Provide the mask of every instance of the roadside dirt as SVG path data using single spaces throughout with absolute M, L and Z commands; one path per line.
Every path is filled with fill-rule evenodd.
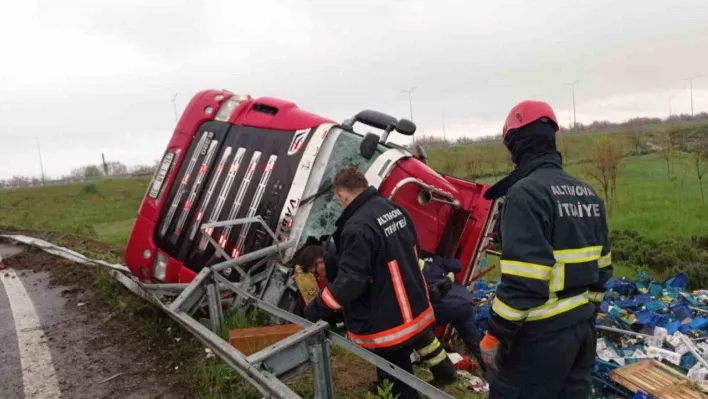
M 65 303 L 54 323 L 44 326 L 52 353 L 52 359 L 58 376 L 62 397 L 79 399 L 84 398 L 192 398 L 198 396 L 197 392 L 186 386 L 186 376 L 172 365 L 165 352 L 143 337 L 137 317 L 127 318 L 118 316 L 116 311 L 106 311 L 106 298 L 101 298 L 92 286 L 95 282 L 92 266 L 79 265 L 32 248 L 26 250 L 3 261 L 5 267 L 15 269 L 21 278 L 25 277 L 35 285 L 46 285 L 46 291 L 55 291 Z

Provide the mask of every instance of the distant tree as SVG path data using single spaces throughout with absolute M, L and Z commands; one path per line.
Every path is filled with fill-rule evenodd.
M 108 174 L 110 176 L 115 176 L 124 175 L 128 173 L 128 169 L 126 165 L 120 162 L 116 161 L 106 162 Z
M 703 189 L 702 180 L 704 176 L 708 170 L 708 150 L 701 150 L 691 153 L 691 162 L 699 182 L 699 186 L 703 205 L 706 204 L 704 191 Z
M 8 185 L 14 187 L 25 187 L 30 185 L 31 181 L 32 180 L 28 177 L 26 176 L 22 176 L 16 175 L 11 177 L 8 181 Z
M 617 177 L 620 165 L 623 158 L 623 151 L 621 142 L 614 140 L 609 136 L 605 135 L 594 140 L 589 149 L 589 157 L 588 161 L 585 165 L 585 172 L 600 184 L 605 198 L 606 206 L 608 213 L 612 214 L 615 203 L 617 184 Z
M 667 177 L 670 181 L 674 179 L 673 174 L 673 161 L 675 153 L 675 145 L 673 139 L 675 134 L 673 129 L 661 131 L 658 137 L 659 143 L 659 153 L 662 158 L 666 161 L 667 171 Z
M 97 165 L 88 165 L 72 170 L 71 175 L 75 178 L 80 180 L 83 179 L 97 178 L 103 176 L 103 172 L 101 167 Z
M 159 166 L 159 160 L 158 162 L 152 165 L 137 165 L 130 168 L 130 173 L 133 175 L 149 175 L 154 173 L 156 171 Z

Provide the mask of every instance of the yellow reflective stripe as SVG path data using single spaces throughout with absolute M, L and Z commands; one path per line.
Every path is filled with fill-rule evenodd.
M 436 366 L 442 362 L 447 356 L 447 355 L 446 351 L 442 350 L 439 354 L 432 358 L 424 362 L 430 367 L 432 367 Z
M 569 249 L 553 251 L 554 256 L 557 262 L 568 263 L 582 263 L 600 259 L 602 250 L 602 246 L 592 246 L 588 247 L 575 249 Z
M 524 311 L 513 308 L 505 304 L 497 297 L 496 297 L 492 306 L 492 310 L 499 315 L 505 319 L 512 321 L 519 321 L 525 319 L 529 311 Z
M 519 276 L 524 277 L 541 280 L 549 280 L 551 275 L 551 267 L 542 265 L 518 261 L 501 260 L 501 273 L 504 274 Z
M 588 295 L 589 300 L 593 302 L 602 302 L 604 298 L 604 292 L 595 292 L 591 291 Z
M 556 263 L 552 268 L 549 286 L 549 292 L 559 292 L 564 289 L 565 271 L 565 264 L 561 263 Z
M 559 299 L 553 303 L 549 303 L 530 310 L 526 319 L 528 321 L 535 321 L 549 318 L 571 310 L 588 303 L 588 293 L 587 291 L 579 295 L 563 299 Z
M 423 259 L 419 259 L 419 266 L 421 270 L 423 270 L 425 266 L 425 261 Z
M 432 353 L 441 346 L 437 338 L 435 338 L 429 345 L 417 351 L 419 355 L 419 356 L 423 357 Z
M 599 268 L 602 268 L 610 266 L 612 264 L 611 253 L 611 252 L 599 258 L 598 263 Z

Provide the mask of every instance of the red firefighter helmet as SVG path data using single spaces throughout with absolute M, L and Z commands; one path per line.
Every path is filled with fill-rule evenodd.
M 517 129 L 539 120 L 546 119 L 551 122 L 556 132 L 559 130 L 557 119 L 553 110 L 549 104 L 541 101 L 528 100 L 520 103 L 513 107 L 507 117 L 503 129 L 503 140 L 505 140 L 509 131 Z

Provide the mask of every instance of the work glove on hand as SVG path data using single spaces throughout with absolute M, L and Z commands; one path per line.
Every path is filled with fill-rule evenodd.
M 445 295 L 449 292 L 452 287 L 452 282 L 449 278 L 445 278 L 429 286 L 430 301 L 433 303 L 440 303 Z
M 505 353 L 505 349 L 502 349 L 502 345 L 498 338 L 487 332 L 480 344 L 480 348 L 483 362 L 485 363 L 487 367 L 491 369 L 495 372 L 498 372 L 502 357 Z
M 323 302 L 322 298 L 319 295 L 315 300 L 305 307 L 304 311 L 304 315 L 306 319 L 312 322 L 316 322 L 319 320 L 326 319 L 334 312 L 329 309 Z

